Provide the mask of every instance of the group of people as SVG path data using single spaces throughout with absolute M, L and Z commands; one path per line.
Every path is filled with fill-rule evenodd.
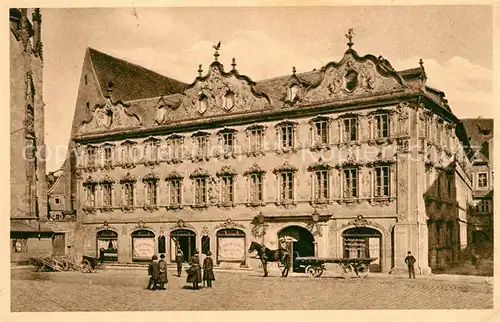
M 215 279 L 213 268 L 213 261 L 210 250 L 206 253 L 206 257 L 203 262 L 203 266 L 200 265 L 199 251 L 197 249 L 189 261 L 190 268 L 186 271 L 188 273 L 186 281 L 188 283 L 192 283 L 193 287 L 193 290 L 200 290 L 199 284 L 203 282 L 203 285 L 212 288 L 212 283 Z M 152 260 L 148 267 L 149 283 L 147 288 L 151 290 L 166 290 L 165 285 L 168 281 L 167 274 L 167 267 L 164 259 L 165 255 L 161 253 L 159 262 L 157 256 L 153 255 Z M 182 264 L 184 260 L 184 256 L 181 250 L 179 249 L 176 255 L 177 272 L 177 276 L 181 278 L 182 272 Z

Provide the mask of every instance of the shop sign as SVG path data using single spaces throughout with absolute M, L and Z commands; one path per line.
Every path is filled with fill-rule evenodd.
M 245 246 L 244 248 L 245 241 L 245 237 L 219 237 L 218 242 L 218 260 L 244 260 L 245 256 Z
M 134 238 L 133 243 L 133 257 L 136 258 L 151 258 L 154 254 L 154 238 Z

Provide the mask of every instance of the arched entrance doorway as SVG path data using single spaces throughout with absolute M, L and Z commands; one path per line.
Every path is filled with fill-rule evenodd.
M 370 271 L 375 272 L 381 272 L 382 242 L 381 244 L 382 234 L 375 229 L 364 227 L 357 227 L 355 228 L 346 229 L 342 234 L 343 240 L 343 258 L 377 258 L 370 266 Z
M 97 246 L 97 256 L 104 262 L 114 262 L 118 260 L 117 250 L 118 251 L 117 245 L 118 235 L 115 231 L 109 230 L 102 230 L 97 232 L 96 236 Z
M 152 257 L 155 253 L 155 234 L 148 230 L 136 230 L 131 234 L 132 240 L 132 251 L 133 249 L 132 261 L 137 262 L 146 261 L 150 261 Z
M 243 264 L 245 261 L 245 252 L 246 254 L 245 239 L 246 237 L 245 232 L 239 229 L 222 229 L 217 232 L 217 263 L 220 263 L 221 261 L 230 262 L 239 262 Z
M 184 261 L 188 262 L 191 257 L 193 256 L 196 249 L 196 235 L 193 231 L 186 229 L 179 229 L 173 230 L 170 234 L 170 261 L 175 263 L 175 256 L 179 248 L 182 252 L 184 257 Z
M 293 252 L 293 259 L 298 256 L 303 257 L 311 257 L 315 256 L 315 249 L 314 238 L 311 232 L 303 227 L 297 226 L 288 226 L 279 231 L 278 236 L 279 239 L 286 239 L 291 240 L 292 244 Z M 294 272 L 296 269 L 294 266 Z

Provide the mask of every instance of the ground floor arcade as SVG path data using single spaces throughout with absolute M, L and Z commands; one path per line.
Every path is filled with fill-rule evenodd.
M 76 239 L 76 257 L 84 255 L 101 258 L 106 262 L 129 263 L 149 261 L 153 254 L 165 254 L 168 261 L 174 263 L 177 250 L 181 248 L 186 262 L 197 249 L 203 256 L 210 251 L 216 264 L 250 267 L 258 267 L 259 263 L 254 254 L 249 254 L 248 249 L 252 240 L 261 243 L 274 250 L 283 245 L 284 240 L 292 240 L 294 256 L 313 256 L 323 258 L 375 258 L 370 268 L 373 271 L 389 272 L 395 266 L 403 266 L 407 250 L 427 245 L 427 242 L 415 240 L 414 227 L 407 225 L 398 226 L 396 217 L 376 218 L 364 218 L 360 215 L 355 218 L 339 218 L 334 219 L 330 216 L 310 216 L 278 216 L 259 216 L 250 221 L 234 221 L 230 219 L 217 222 L 187 222 L 180 220 L 173 222 L 145 222 L 141 220 L 137 223 L 113 222 L 91 223 L 82 223 L 75 233 Z M 412 252 L 421 258 L 422 266 L 427 267 L 427 252 L 417 250 Z M 429 238 L 426 234 L 421 234 L 421 238 Z

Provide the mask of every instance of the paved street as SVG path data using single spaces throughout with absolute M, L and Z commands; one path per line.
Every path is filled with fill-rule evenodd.
M 149 291 L 145 289 L 148 279 L 146 271 L 134 270 L 107 270 L 89 274 L 83 274 L 79 272 L 37 273 L 26 270 L 13 270 L 11 286 L 12 312 L 27 311 L 137 311 L 196 310 L 271 310 L 362 309 L 487 309 L 493 307 L 493 286 L 486 283 L 457 283 L 424 279 L 409 280 L 402 278 L 370 278 L 345 280 L 326 276 L 316 279 L 311 279 L 305 276 L 293 276 L 286 279 L 278 277 L 275 273 L 273 277 L 262 278 L 259 272 L 216 272 L 216 280 L 212 289 L 191 290 L 185 282 L 185 276 L 178 278 L 169 271 L 168 291 Z

